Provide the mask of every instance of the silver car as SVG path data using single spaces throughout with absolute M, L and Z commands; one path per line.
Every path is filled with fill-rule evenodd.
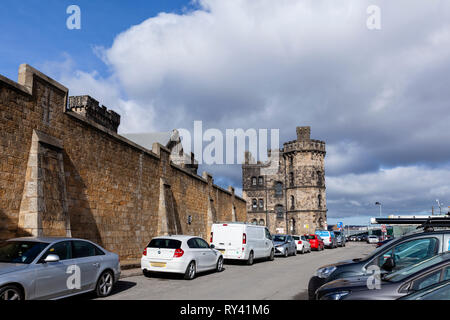
M 275 249 L 275 255 L 278 256 L 282 256 L 287 257 L 290 255 L 294 255 L 294 257 L 297 253 L 297 247 L 293 237 L 290 235 L 283 234 L 273 235 L 273 241 Z
M 111 292 L 120 275 L 120 267 L 118 255 L 107 251 L 94 243 L 86 240 L 71 238 L 30 238 L 11 239 L 0 244 L 0 300 L 22 300 L 45 299 L 56 299 L 93 291 L 100 297 L 108 296 Z

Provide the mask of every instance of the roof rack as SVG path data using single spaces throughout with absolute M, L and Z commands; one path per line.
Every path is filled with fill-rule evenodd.
M 434 228 L 450 228 L 450 216 L 448 217 L 436 218 L 432 218 L 428 219 L 423 223 L 419 226 L 418 225 L 417 229 L 421 229 L 422 228 L 426 231 L 434 231 Z

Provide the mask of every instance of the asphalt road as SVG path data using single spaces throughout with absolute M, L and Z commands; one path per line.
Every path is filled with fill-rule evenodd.
M 199 274 L 197 278 L 191 281 L 183 280 L 182 276 L 165 274 L 147 278 L 142 275 L 123 278 L 117 284 L 112 295 L 106 299 L 121 300 L 159 300 L 248 300 L 307 299 L 307 287 L 310 277 L 320 266 L 335 262 L 364 256 L 374 250 L 374 246 L 364 243 L 347 243 L 346 248 L 327 249 L 321 252 L 314 252 L 302 255 L 292 256 L 287 258 L 277 257 L 272 262 L 260 261 L 251 266 L 240 264 L 225 264 L 225 270 L 220 273 L 210 272 L 212 273 Z

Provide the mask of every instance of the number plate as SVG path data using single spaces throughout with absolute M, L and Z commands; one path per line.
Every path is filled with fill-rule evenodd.
M 155 267 L 166 267 L 166 263 L 154 262 L 150 264 L 152 265 L 150 266 Z
M 225 250 L 217 250 L 223 254 L 225 254 Z

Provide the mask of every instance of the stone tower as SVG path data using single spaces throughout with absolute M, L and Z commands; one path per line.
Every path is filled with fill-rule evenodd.
M 259 163 L 253 164 L 246 162 L 243 166 L 243 196 L 247 203 L 247 216 L 249 222 L 267 225 L 272 233 L 283 233 L 298 234 L 311 233 L 318 229 L 325 228 L 327 211 L 326 204 L 325 171 L 324 159 L 326 154 L 324 141 L 310 139 L 310 127 L 296 127 L 297 139 L 285 143 L 279 153 L 278 168 L 274 173 L 264 169 L 271 163 Z

